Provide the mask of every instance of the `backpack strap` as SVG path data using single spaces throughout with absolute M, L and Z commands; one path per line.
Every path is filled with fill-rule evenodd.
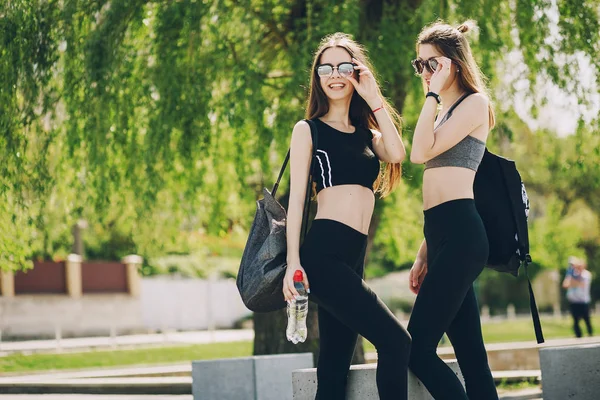
M 309 119 L 304 120 L 309 124 L 311 130 L 312 146 L 312 153 L 311 162 L 306 190 L 306 194 L 303 213 L 303 217 L 304 217 L 302 238 L 305 238 L 308 227 L 308 223 L 310 207 L 310 199 L 312 192 L 313 181 L 313 177 L 312 173 L 315 167 L 316 158 L 318 146 L 318 130 L 315 122 Z
M 280 181 L 285 171 L 290 158 L 290 150 L 289 148 L 281 168 L 277 179 L 276 182 L 273 187 L 271 193 L 274 197 L 278 189 Z
M 499 162 L 502 172 L 503 179 L 505 187 L 509 194 L 510 198 L 510 204 L 513 218 L 517 232 L 519 252 L 521 261 L 521 265 L 525 271 L 528 283 L 530 306 L 536 339 L 538 344 L 544 343 L 544 339 L 538 310 L 527 267 L 531 261 L 531 257 L 529 253 L 528 242 L 528 231 L 526 223 L 526 216 L 523 214 L 519 220 L 516 213 L 521 211 L 522 199 L 515 191 L 509 191 L 509 178 L 518 183 L 522 183 L 521 179 L 514 162 Z
M 451 117 L 453 112 L 460 104 L 465 99 L 472 94 L 474 93 L 472 92 L 467 92 L 454 102 L 448 110 L 436 128 L 437 129 Z
M 451 105 L 451 106 L 446 114 L 446 115 L 451 116 L 453 112 L 462 102 L 464 100 L 469 96 L 475 93 L 471 92 L 467 92 Z
M 304 238 L 306 234 L 308 223 L 308 216 L 310 208 L 310 197 L 312 190 L 313 179 L 312 172 L 314 168 L 318 145 L 318 131 L 315 123 L 311 120 L 304 120 L 310 125 L 312 144 L 312 153 L 311 162 L 306 190 L 306 194 L 303 211 L 303 227 L 301 237 Z M 272 189 L 271 193 L 274 197 L 276 193 L 283 175 L 289 162 L 291 149 L 289 148 L 279 173 L 277 180 Z
M 531 258 L 528 253 L 526 259 L 522 262 L 526 275 L 528 281 L 528 285 L 530 302 L 530 307 L 537 343 L 540 344 L 545 342 L 543 335 L 540 318 L 533 291 L 527 268 L 529 260 L 531 262 Z
M 529 255 L 529 241 L 527 223 L 527 218 L 525 211 L 522 207 L 523 202 L 522 193 L 522 186 L 520 191 L 512 190 L 508 190 L 510 184 L 518 184 L 522 185 L 522 179 L 513 160 L 506 160 L 510 162 L 500 162 L 505 184 L 510 197 L 511 206 L 513 211 L 513 216 L 517 233 L 520 258 L 523 262 Z M 522 213 L 521 215 L 517 216 L 517 213 Z

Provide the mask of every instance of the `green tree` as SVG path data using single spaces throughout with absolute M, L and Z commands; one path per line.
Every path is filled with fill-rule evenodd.
M 477 20 L 481 31 L 473 37 L 474 52 L 493 88 L 503 88 L 511 56 L 519 60 L 530 88 L 549 81 L 580 99 L 582 108 L 591 104 L 600 76 L 596 74 L 590 87 L 578 79 L 584 70 L 600 71 L 599 6 L 595 0 L 566 1 L 416 0 L 393 1 L 365 0 L 332 1 L 226 0 L 207 1 L 126 0 L 11 0 L 0 4 L 0 78 L 1 130 L 0 178 L 1 268 L 25 267 L 33 255 L 46 257 L 67 252 L 71 224 L 82 218 L 89 220 L 95 239 L 89 239 L 90 249 L 102 249 L 116 237 L 146 257 L 186 246 L 181 234 L 202 230 L 215 237 L 249 224 L 261 186 L 270 185 L 283 158 L 294 122 L 302 118 L 312 54 L 322 36 L 339 30 L 351 33 L 369 49 L 385 93 L 405 116 L 404 137 L 407 145 L 422 102 L 422 89 L 408 62 L 415 56 L 414 40 L 423 25 L 441 17 L 455 24 L 469 17 Z M 596 122 L 583 124 L 569 141 L 576 151 L 564 156 L 561 149 L 545 145 L 560 142 L 550 131 L 532 134 L 530 149 L 541 149 L 531 164 L 531 182 L 537 192 L 555 196 L 567 207 L 580 197 L 594 210 L 598 210 L 599 146 Z M 399 236 L 389 216 L 397 217 L 399 210 L 416 213 L 416 203 L 408 197 L 417 196 L 422 168 L 405 163 L 406 187 L 377 205 L 369 248 L 389 254 L 372 260 L 394 267 L 409 262 L 416 250 L 418 217 L 405 215 L 409 228 Z M 519 142 L 502 118 L 489 146 L 518 151 Z

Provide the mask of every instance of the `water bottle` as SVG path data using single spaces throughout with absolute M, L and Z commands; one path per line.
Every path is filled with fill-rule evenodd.
M 286 332 L 287 340 L 295 344 L 306 341 L 307 335 L 307 328 L 306 321 L 308 310 L 308 296 L 303 284 L 303 274 L 301 270 L 296 270 L 293 277 L 295 287 L 299 295 L 293 300 L 288 303 L 287 308 L 288 322 Z

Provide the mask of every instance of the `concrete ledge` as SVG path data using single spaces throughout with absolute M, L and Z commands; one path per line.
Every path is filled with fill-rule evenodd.
M 379 397 L 376 385 L 376 364 L 351 365 L 349 376 L 346 396 L 347 400 L 379 400 Z M 314 400 L 316 393 L 317 381 L 316 368 L 294 371 L 292 375 L 293 400 Z M 433 400 L 433 398 L 419 380 L 409 371 L 408 383 L 409 399 L 414 400 Z M 459 378 L 464 385 L 464 380 L 458 366 L 456 360 L 446 361 Z
M 543 394 L 541 390 L 537 388 L 527 389 L 509 393 L 502 395 L 501 393 L 499 396 L 499 400 L 542 400 L 542 396 Z
M 191 394 L 191 388 L 192 380 L 188 377 L 153 377 L 151 378 L 104 378 L 82 379 L 71 379 L 52 381 L 35 381 L 11 383 L 0 383 L 0 393 L 9 394 L 100 394 Z
M 539 382 L 541 379 L 541 370 L 518 370 L 510 371 L 492 371 L 492 375 L 495 382 L 515 383 L 516 382 L 530 381 Z
M 600 344 L 588 344 L 584 345 L 578 345 L 540 349 L 540 359 L 544 400 L 563 400 L 567 399 L 588 400 L 598 400 L 600 391 Z
M 290 354 L 248 357 L 243 358 L 197 361 L 192 362 L 192 392 L 195 400 L 292 400 L 292 371 L 313 366 L 313 353 L 301 353 L 299 354 Z
M 192 367 L 190 363 L 173 364 L 111 368 L 92 369 L 70 370 L 49 373 L 36 371 L 29 374 L 18 373 L 6 374 L 0 374 L 0 383 L 45 382 L 69 379 L 70 380 L 78 379 L 101 378 L 122 378 L 175 377 L 191 377 L 191 373 Z
M 486 344 L 486 348 L 489 364 L 492 371 L 525 370 L 540 370 L 540 363 L 539 350 L 543 348 L 551 347 L 577 345 L 596 343 L 600 343 L 600 337 L 590 337 L 588 338 L 575 338 L 553 339 L 548 340 L 543 344 L 538 344 L 534 341 L 516 342 L 494 343 Z M 437 349 L 437 353 L 440 358 L 449 360 L 456 358 L 452 346 L 444 346 Z M 376 362 L 378 355 L 374 352 L 365 353 L 365 358 L 367 363 Z

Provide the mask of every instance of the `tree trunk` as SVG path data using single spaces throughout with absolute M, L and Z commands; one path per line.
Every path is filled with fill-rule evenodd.
M 314 356 L 315 366 L 318 359 L 318 343 L 319 338 L 318 329 L 318 313 L 316 304 L 309 301 L 309 309 L 307 319 L 307 324 L 308 332 L 307 339 L 304 343 L 294 344 L 288 341 L 285 334 L 287 323 L 286 309 L 269 313 L 255 313 L 253 318 L 255 335 L 254 340 L 254 355 L 282 354 L 287 353 L 295 353 L 312 352 Z
M 287 318 L 285 310 L 276 311 L 271 313 L 255 313 L 253 317 L 255 334 L 254 341 L 254 355 L 260 355 L 312 352 L 315 364 L 317 366 L 319 347 L 318 312 L 317 304 L 309 301 L 309 310 L 307 318 L 308 333 L 306 342 L 297 344 L 294 344 L 286 340 L 285 332 L 287 323 Z M 365 359 L 363 343 L 363 338 L 359 335 L 353 358 L 352 364 L 365 364 Z

